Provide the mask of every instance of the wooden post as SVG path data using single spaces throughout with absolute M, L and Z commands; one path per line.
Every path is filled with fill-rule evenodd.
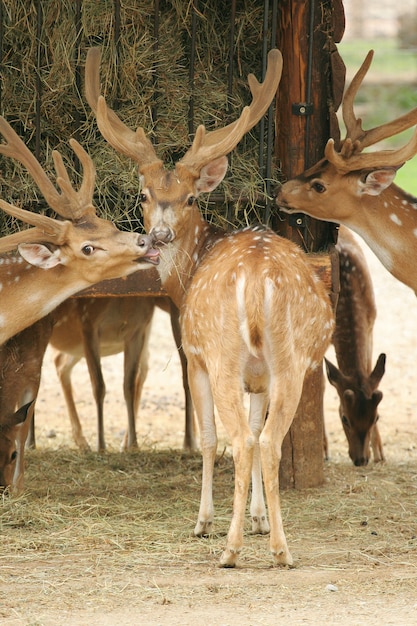
M 277 97 L 276 123 L 277 127 L 276 154 L 285 180 L 296 176 L 322 158 L 327 140 L 331 136 L 338 140 L 335 112 L 340 103 L 344 86 L 343 69 L 334 42 L 339 41 L 344 29 L 344 14 L 341 0 L 314 1 L 282 0 L 279 6 L 277 44 L 283 55 L 283 72 Z M 280 488 L 306 488 L 320 485 L 324 482 L 323 461 L 323 401 L 324 379 L 321 369 L 306 377 L 301 401 L 292 426 L 283 444 L 280 478 Z M 321 252 L 330 253 L 335 240 L 334 225 L 312 219 L 301 214 L 287 217 L 274 215 L 271 223 L 274 230 L 300 244 L 309 253 Z

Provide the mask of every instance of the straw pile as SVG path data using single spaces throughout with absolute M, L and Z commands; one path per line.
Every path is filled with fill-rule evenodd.
M 36 95 L 40 93 L 41 138 L 39 160 L 53 177 L 52 150 L 59 149 L 73 173 L 74 181 L 79 180 L 67 139 L 74 135 L 90 153 L 97 167 L 97 203 L 100 213 L 129 228 L 140 223 L 140 208 L 137 204 L 138 180 L 136 169 L 128 160 L 120 157 L 102 140 L 83 94 L 84 67 L 86 51 L 92 45 L 101 45 L 103 49 L 102 74 L 102 89 L 109 103 L 130 127 L 144 126 L 157 145 L 158 155 L 167 163 L 177 160 L 189 145 L 189 108 L 191 92 L 189 70 L 191 47 L 192 4 L 187 0 L 160 2 L 158 41 L 154 35 L 154 7 L 152 2 L 138 0 L 120 5 L 120 31 L 115 22 L 115 3 L 111 0 L 83 0 L 78 32 L 75 0 L 45 0 L 41 3 L 43 12 L 39 47 L 37 43 L 38 13 L 36 0 L 4 0 L 3 28 L 1 112 L 31 149 L 35 151 Z M 261 79 L 263 3 L 237 2 L 234 42 L 233 97 L 228 103 L 227 85 L 230 3 L 226 0 L 206 0 L 199 3 L 196 25 L 196 55 L 193 94 L 195 111 L 193 127 L 203 122 L 209 129 L 232 122 L 251 98 L 245 77 L 251 72 Z M 232 221 L 243 224 L 258 220 L 266 195 L 264 182 L 258 166 L 258 133 L 252 132 L 241 143 L 232 158 L 232 171 L 221 189 L 225 199 L 233 200 Z M 35 185 L 20 165 L 1 157 L 1 196 L 8 201 L 34 208 L 42 199 Z M 209 205 L 215 219 L 221 222 L 225 219 L 225 206 Z M 0 225 L 3 235 L 11 229 L 9 221 Z M 245 198 L 245 206 L 238 200 Z

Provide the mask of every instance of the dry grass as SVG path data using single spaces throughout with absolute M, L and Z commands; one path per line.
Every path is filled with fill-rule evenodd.
M 145 566 L 163 564 L 182 565 L 194 563 L 215 563 L 220 555 L 230 519 L 233 488 L 233 463 L 228 455 L 221 457 L 215 472 L 215 535 L 200 541 L 191 535 L 198 509 L 201 474 L 201 455 L 186 455 L 176 450 L 143 449 L 135 453 L 123 454 L 113 453 L 84 455 L 66 448 L 55 451 L 40 450 L 29 453 L 26 480 L 29 489 L 19 498 L 4 497 L 1 504 L 0 525 L 2 534 L 7 535 L 7 547 L 3 542 L 2 563 L 23 559 L 27 564 L 40 558 L 55 559 L 91 553 L 97 561 L 105 558 L 107 565 L 126 559 Z M 353 566 L 407 565 L 417 568 L 417 474 L 410 464 L 373 466 L 356 470 L 347 459 L 344 463 L 326 465 L 326 483 L 323 487 L 302 492 L 290 491 L 283 493 L 283 514 L 287 537 L 298 567 L 324 567 L 334 570 L 347 570 Z M 251 536 L 248 518 L 242 565 L 262 569 L 270 563 L 267 538 Z
M 189 145 L 189 100 L 191 94 L 189 72 L 192 10 L 189 0 L 161 3 L 158 46 L 154 36 L 153 3 L 142 0 L 120 4 L 120 39 L 115 42 L 114 2 L 86 0 L 82 3 L 81 30 L 77 45 L 75 21 L 75 4 L 72 0 L 42 1 L 43 13 L 41 65 L 37 71 L 37 26 L 36 3 L 23 0 L 5 0 L 4 7 L 2 78 L 2 112 L 31 149 L 35 149 L 35 113 L 38 76 L 41 90 L 41 124 L 40 161 L 53 177 L 51 151 L 56 148 L 62 152 L 76 182 L 78 178 L 67 139 L 74 135 L 90 153 L 97 167 L 97 204 L 101 213 L 128 228 L 140 226 L 141 212 L 137 203 L 138 181 L 136 169 L 128 160 L 117 155 L 102 139 L 83 94 L 85 53 L 90 45 L 101 45 L 103 50 L 102 89 L 109 103 L 130 127 L 144 126 L 157 145 L 158 155 L 168 164 L 178 159 Z M 229 2 L 200 1 L 197 22 L 194 90 L 194 127 L 203 122 L 208 129 L 226 124 L 233 120 L 251 97 L 245 78 L 250 71 L 261 77 L 263 6 L 253 7 L 243 0 L 238 1 L 234 43 L 235 57 L 232 101 L 228 101 L 227 80 L 229 45 Z M 233 156 L 233 176 L 229 175 L 222 187 L 222 195 L 235 201 L 229 219 L 240 224 L 257 221 L 266 196 L 265 185 L 258 166 L 259 137 L 254 131 L 246 136 Z M 20 165 L 1 158 L 1 193 L 3 198 L 25 206 L 42 199 L 35 185 Z M 206 206 L 209 216 L 224 223 L 225 207 L 210 204 Z M 0 227 L 4 233 L 18 226 L 7 218 Z M 81 86 L 76 72 L 81 74 Z

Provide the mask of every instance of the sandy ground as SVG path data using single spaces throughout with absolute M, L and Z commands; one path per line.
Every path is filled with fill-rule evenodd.
M 148 573 L 157 588 L 163 587 L 165 593 L 179 584 L 188 589 L 194 600 L 182 605 L 138 600 L 140 608 L 126 605 L 102 612 L 99 605 L 71 612 L 50 609 L 47 619 L 37 622 L 10 620 L 10 624 L 61 624 L 76 626 L 87 624 L 105 626 L 138 624 L 207 625 L 227 626 L 238 623 L 244 626 L 272 625 L 283 619 L 292 624 L 315 624 L 322 623 L 346 625 L 417 624 L 417 589 L 415 581 L 415 568 L 403 568 L 400 581 L 395 571 L 380 568 L 373 574 L 386 582 L 384 594 L 376 595 L 368 591 L 362 596 L 361 584 L 369 581 L 369 570 L 353 570 L 342 575 L 345 594 L 332 593 L 328 586 L 332 581 L 331 568 L 310 567 L 284 572 L 270 569 L 253 571 L 248 567 L 231 572 L 210 566 L 191 567 L 180 582 L 181 572 L 167 580 L 164 570 Z M 381 352 L 387 352 L 387 372 L 380 386 L 384 393 L 381 409 L 380 431 L 385 445 L 387 463 L 398 461 L 398 456 L 415 459 L 417 469 L 416 405 L 417 401 L 415 356 L 417 352 L 416 305 L 415 297 L 411 290 L 393 279 L 365 246 L 374 281 L 378 310 L 374 341 L 374 359 Z M 171 334 L 169 319 L 165 313 L 157 311 L 152 329 L 150 371 L 144 389 L 138 424 L 139 441 L 161 446 L 182 447 L 184 406 L 179 361 Z M 65 407 L 49 352 L 45 360 L 39 400 L 37 432 L 38 446 L 56 448 L 69 442 L 70 430 Z M 118 449 L 126 421 L 122 387 L 122 355 L 103 359 L 104 376 L 107 384 L 105 415 L 107 444 L 110 449 Z M 86 437 L 94 449 L 96 440 L 95 411 L 85 363 L 80 363 L 74 370 L 74 382 L 80 415 Z M 325 400 L 326 425 L 332 461 L 347 457 L 347 449 L 338 416 L 336 392 L 327 384 Z M 222 590 L 215 598 L 198 600 L 199 591 L 204 588 Z M 251 588 L 251 602 L 246 601 L 245 590 Z M 333 360 L 333 350 L 328 354 Z

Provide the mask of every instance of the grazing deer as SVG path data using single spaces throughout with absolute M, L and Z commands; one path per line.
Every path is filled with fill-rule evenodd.
M 339 369 L 326 359 L 326 368 L 329 381 L 336 389 L 340 399 L 339 412 L 343 428 L 348 441 L 349 455 L 355 465 L 359 466 L 368 465 L 371 444 L 375 462 L 384 460 L 382 443 L 377 424 L 378 418 L 378 406 L 382 398 L 382 392 L 377 388 L 385 370 L 385 354 L 380 354 L 373 370 L 372 368 L 373 329 L 376 316 L 376 306 L 371 278 L 364 254 L 350 231 L 342 226 L 339 230 L 338 241 L 336 247 L 339 253 L 340 275 L 340 289 L 335 318 L 336 323 L 332 341 L 334 346 Z
M 24 485 L 24 450 L 27 437 L 33 418 L 34 406 L 40 383 L 42 361 L 52 330 L 52 319 L 49 315 L 22 331 L 0 346 L 0 488 L 10 487 L 14 493 L 22 490 Z
M 316 218 L 343 224 L 360 235 L 391 274 L 417 292 L 417 273 L 415 269 L 417 262 L 417 200 L 393 184 L 397 169 L 417 153 L 417 130 L 407 145 L 395 150 L 386 150 L 364 153 L 364 149 L 401 132 L 417 123 L 417 108 L 393 121 L 366 131 L 362 129 L 362 121 L 355 117 L 353 105 L 354 99 L 372 60 L 374 51 L 370 51 L 346 92 L 343 100 L 342 111 L 347 133 L 339 151 L 335 151 L 334 140 L 329 138 L 325 150 L 325 158 L 299 176 L 285 183 L 278 191 L 276 200 L 280 209 L 288 213 L 302 212 Z
M 97 216 L 92 202 L 95 182 L 95 169 L 91 158 L 74 139 L 70 139 L 71 146 L 83 166 L 84 176 L 80 189 L 76 191 L 72 186 L 60 154 L 54 150 L 53 155 L 57 176 L 58 192 L 35 157 L 6 121 L 0 117 L 0 131 L 7 143 L 0 144 L 0 154 L 16 159 L 24 165 L 33 178 L 50 207 L 65 220 L 60 220 L 23 210 L 0 199 L 0 206 L 4 211 L 35 227 L 0 238 L 0 254 L 18 248 L 19 254 L 0 255 L 0 344 L 46 315 L 69 296 L 102 280 L 124 276 L 158 263 L 159 251 L 153 248 L 151 238 L 145 235 L 119 231 L 114 224 Z
M 98 450 L 103 451 L 105 447 L 103 416 L 103 404 L 106 390 L 100 362 L 101 357 L 124 352 L 124 394 L 128 417 L 128 427 L 122 445 L 122 450 L 137 447 L 137 441 L 135 421 L 143 387 L 148 371 L 148 343 L 155 306 L 159 307 L 170 314 L 172 326 L 183 370 L 183 380 L 186 410 L 184 444 L 185 449 L 196 449 L 193 412 L 188 386 L 185 358 L 180 344 L 181 340 L 178 335 L 178 313 L 168 298 L 140 296 L 102 297 L 95 298 L 85 296 L 69 299 L 60 305 L 53 313 L 54 325 L 50 343 L 54 350 L 54 360 L 69 414 L 74 441 L 80 449 L 90 449 L 83 434 L 74 399 L 71 381 L 72 368 L 85 356 L 97 409 L 98 436 Z
M 278 49 L 269 53 L 267 73 L 261 85 L 252 74 L 248 79 L 253 98 L 238 120 L 222 129 L 206 132 L 203 125 L 198 128 L 192 146 L 171 172 L 166 170 L 142 128 L 130 130 L 106 104 L 99 90 L 100 50 L 94 48 L 88 52 L 86 71 L 86 94 L 102 134 L 113 147 L 137 161 L 140 169 L 142 184 L 141 200 L 146 230 L 161 244 L 161 262 L 158 269 L 164 288 L 180 309 L 183 343 L 188 362 L 190 388 L 200 428 L 203 465 L 201 501 L 195 535 L 200 536 L 211 533 L 213 518 L 212 477 L 217 445 L 214 405 L 232 441 L 235 470 L 235 485 L 233 513 L 226 546 L 221 558 L 221 566 L 234 568 L 243 543 L 243 524 L 252 468 L 252 491 L 251 514 L 253 531 L 261 533 L 269 532 L 261 481 L 263 475 L 271 523 L 270 546 L 275 564 L 292 564 L 283 528 L 280 509 L 278 475 L 282 441 L 291 424 L 299 401 L 306 372 L 320 365 L 333 331 L 333 318 L 330 303 L 323 284 L 311 271 L 304 254 L 296 245 L 265 228 L 249 228 L 242 231 L 227 233 L 215 228 L 204 220 L 195 202 L 200 193 L 210 192 L 221 182 L 227 170 L 227 155 L 266 112 L 277 90 L 282 68 L 282 58 Z M 244 410 L 243 396 L 245 391 L 250 393 L 249 422 Z

